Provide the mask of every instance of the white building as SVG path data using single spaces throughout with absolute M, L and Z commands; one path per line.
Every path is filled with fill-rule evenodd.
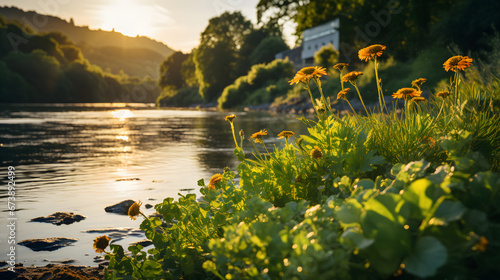
M 297 61 L 300 61 L 302 65 L 312 64 L 314 60 L 314 55 L 321 47 L 329 44 L 333 45 L 335 49 L 339 50 L 340 39 L 338 30 L 340 22 L 338 18 L 334 20 L 303 31 L 303 41 L 302 46 L 294 49 L 276 54 L 276 59 L 280 59 L 287 57 L 297 65 Z
M 335 49 L 339 50 L 339 18 L 321 25 L 308 29 L 303 32 L 302 58 L 305 63 L 312 62 L 314 55 L 321 47 L 329 44 L 333 45 Z

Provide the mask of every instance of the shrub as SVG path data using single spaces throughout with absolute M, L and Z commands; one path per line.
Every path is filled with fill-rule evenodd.
M 239 78 L 232 84 L 226 87 L 218 100 L 218 107 L 221 109 L 231 108 L 237 106 L 246 105 L 252 101 L 251 96 L 260 90 L 257 94 L 261 96 L 260 100 L 267 100 L 264 102 L 270 102 L 277 96 L 286 94 L 287 89 L 286 89 L 281 86 L 273 87 L 279 80 L 287 79 L 294 74 L 293 64 L 286 59 L 282 60 L 278 59 L 268 64 L 259 64 L 253 66 L 246 76 L 243 76 Z M 281 81 L 278 85 L 284 85 Z

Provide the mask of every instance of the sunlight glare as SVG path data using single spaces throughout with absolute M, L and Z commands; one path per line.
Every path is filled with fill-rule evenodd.
M 108 4 L 101 6 L 98 12 L 98 16 L 101 22 L 98 26 L 104 30 L 114 30 L 128 36 L 144 35 L 145 36 L 154 37 L 157 30 L 162 26 L 166 24 L 170 24 L 172 20 L 168 15 L 168 11 L 162 7 L 155 5 L 146 5 L 137 0 L 123 1 L 113 0 Z
M 117 110 L 109 112 L 113 115 L 114 118 L 119 118 L 120 121 L 124 121 L 127 118 L 133 117 L 134 116 L 133 112 L 127 109 L 122 109 L 124 110 Z
M 120 136 L 116 136 L 117 141 L 118 140 L 121 140 L 127 142 L 129 141 L 129 137 L 126 135 L 118 135 Z

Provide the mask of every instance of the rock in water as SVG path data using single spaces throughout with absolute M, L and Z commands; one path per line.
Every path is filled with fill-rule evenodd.
M 130 243 L 131 246 L 135 246 L 140 245 L 143 247 L 146 247 L 153 244 L 152 240 L 144 239 L 142 240 Z
M 27 247 L 34 251 L 53 251 L 58 249 L 64 247 L 71 245 L 73 243 L 78 241 L 79 240 L 75 238 L 53 237 L 52 238 L 34 239 L 30 239 L 19 242 L 19 244 Z
M 111 213 L 115 213 L 124 215 L 128 215 L 128 211 L 130 207 L 136 201 L 128 199 L 130 200 L 125 200 L 119 203 L 109 206 L 105 208 L 105 211 Z
M 42 222 L 51 223 L 57 225 L 65 224 L 68 225 L 82 220 L 86 218 L 85 217 L 81 215 L 76 214 L 76 215 L 70 212 L 69 213 L 65 212 L 57 212 L 53 214 L 46 217 L 38 217 L 30 220 L 33 222 Z

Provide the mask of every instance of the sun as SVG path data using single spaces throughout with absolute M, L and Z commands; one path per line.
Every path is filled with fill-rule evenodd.
M 140 2 L 142 1 L 132 0 L 126 1 L 112 0 L 108 4 L 104 4 L 98 9 L 98 14 L 100 21 L 99 27 L 104 30 L 114 30 L 123 34 L 134 37 L 140 35 L 154 37 L 156 32 L 162 24 L 167 24 L 170 20 L 169 16 L 167 15 L 168 11 L 157 5 L 147 5 Z

